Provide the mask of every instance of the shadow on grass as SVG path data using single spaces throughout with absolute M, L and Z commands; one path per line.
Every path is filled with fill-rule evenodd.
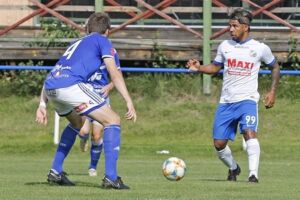
M 208 182 L 226 182 L 230 183 L 241 182 L 247 182 L 248 184 L 248 181 L 242 180 L 233 181 L 229 181 L 225 179 L 217 179 L 209 178 L 205 178 L 203 179 L 199 179 L 199 181 Z
M 87 182 L 78 181 L 74 182 L 75 184 L 75 186 L 61 186 L 57 184 L 50 184 L 47 182 L 31 182 L 25 183 L 25 185 L 30 186 L 43 185 L 47 185 L 51 187 L 86 187 L 97 188 L 101 188 L 99 184 L 91 183 Z
M 89 174 L 87 173 L 75 173 L 77 172 L 73 173 L 72 172 L 70 173 L 66 173 L 67 176 L 71 175 L 80 176 L 86 176 Z

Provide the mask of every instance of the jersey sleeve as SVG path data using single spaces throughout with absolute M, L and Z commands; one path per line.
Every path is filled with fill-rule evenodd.
M 120 61 L 118 53 L 116 52 L 114 56 L 116 65 L 119 70 L 121 69 Z
M 271 66 L 274 64 L 275 64 L 276 60 L 275 56 L 272 54 L 271 50 L 268 45 L 263 44 L 262 54 L 262 58 L 261 59 L 266 65 Z
M 213 62 L 213 64 L 218 65 L 219 65 L 223 66 L 224 60 L 223 54 L 222 53 L 222 49 L 223 43 L 222 43 L 218 46 L 217 53 L 217 54 Z
M 99 37 L 98 41 L 99 43 L 99 48 L 101 55 L 101 57 L 102 59 L 107 58 L 114 58 L 114 51 L 115 51 L 113 47 L 111 42 L 110 42 L 108 38 L 104 37 Z

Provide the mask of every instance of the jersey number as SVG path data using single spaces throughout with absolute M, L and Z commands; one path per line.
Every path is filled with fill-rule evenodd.
M 67 58 L 67 60 L 70 59 L 70 58 L 80 43 L 82 41 L 80 40 L 78 41 L 73 44 L 67 49 L 63 55 L 63 56 L 67 56 L 66 60 Z
M 245 117 L 247 125 L 252 124 L 254 124 L 256 122 L 256 118 L 257 117 L 248 115 Z

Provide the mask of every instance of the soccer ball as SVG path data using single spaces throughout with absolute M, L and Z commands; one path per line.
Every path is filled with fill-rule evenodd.
M 171 181 L 177 181 L 181 180 L 184 176 L 186 171 L 186 166 L 185 162 L 181 159 L 176 157 L 171 157 L 167 159 L 166 159 L 163 164 L 162 169 L 163 174 L 165 177 L 167 179 Z

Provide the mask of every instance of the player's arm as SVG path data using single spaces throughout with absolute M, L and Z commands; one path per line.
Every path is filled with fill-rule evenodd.
M 114 88 L 114 86 L 113 82 L 110 82 L 110 83 L 102 87 L 100 93 L 101 91 L 101 93 L 103 97 L 107 97 L 112 89 Z
M 114 59 L 109 57 L 105 57 L 107 58 L 104 58 L 104 62 L 109 73 L 111 79 L 114 85 L 119 92 L 122 96 L 126 102 L 128 111 L 127 112 L 125 115 L 126 119 L 130 119 L 134 121 L 135 122 L 137 117 L 135 109 L 133 103 L 126 86 L 122 73 L 117 69 Z
M 276 91 L 279 83 L 280 77 L 280 67 L 278 63 L 276 62 L 271 66 L 272 68 L 272 75 L 271 73 L 272 80 L 271 87 L 267 94 L 266 95 L 264 99 L 264 103 L 266 108 L 272 108 L 274 106 L 276 95 Z
M 195 59 L 191 59 L 187 62 L 186 66 L 190 71 L 199 72 L 207 74 L 213 74 L 218 73 L 221 69 L 221 65 L 217 65 L 212 63 L 210 64 L 205 65 L 201 65 L 199 61 Z
M 44 87 L 43 86 L 40 97 L 40 102 L 38 107 L 36 111 L 36 120 L 35 120 L 37 123 L 46 125 L 48 120 L 47 115 L 46 104 L 47 106 L 48 99 L 45 93 Z

